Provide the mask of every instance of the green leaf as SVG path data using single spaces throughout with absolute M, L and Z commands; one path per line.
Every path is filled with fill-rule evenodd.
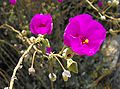
M 41 41 L 48 47 L 50 47 L 50 44 L 48 39 L 45 39 Z
M 77 62 L 76 62 L 71 59 L 67 59 L 67 66 L 68 70 L 74 72 L 74 73 L 78 73 L 78 67 Z
M 46 47 L 50 47 L 50 44 L 48 39 L 41 38 L 41 43 L 42 41 L 41 45 L 41 49 L 44 54 L 46 53 Z

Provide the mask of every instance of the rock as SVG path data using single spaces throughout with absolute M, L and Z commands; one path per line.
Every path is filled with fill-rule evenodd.
M 120 35 L 119 35 L 117 36 L 116 36 L 112 38 L 106 42 L 105 43 L 103 46 L 103 48 L 105 52 L 105 56 L 107 56 L 107 58 L 109 61 L 107 62 L 110 62 L 109 68 L 112 69 L 117 66 L 115 65 L 118 63 L 120 63 Z M 110 86 L 111 84 L 111 89 L 120 89 L 120 67 L 117 67 L 113 72 L 107 81 L 113 80 L 109 83 L 111 83 Z

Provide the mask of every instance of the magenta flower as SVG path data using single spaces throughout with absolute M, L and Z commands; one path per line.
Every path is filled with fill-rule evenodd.
M 101 7 L 103 6 L 103 2 L 102 1 L 98 1 L 98 6 Z
M 9 0 L 9 2 L 11 5 L 15 5 L 17 1 L 15 0 Z
M 50 14 L 36 14 L 36 16 L 35 14 L 31 20 L 30 25 L 30 31 L 34 34 L 40 34 L 44 35 L 47 34 L 51 34 L 52 32 L 53 25 L 52 20 L 52 18 Z
M 64 1 L 62 0 L 58 0 L 59 3 L 60 1 L 60 3 Z
M 48 55 L 52 52 L 52 48 L 50 47 L 46 47 L 46 54 Z
M 64 44 L 68 46 L 76 53 L 80 55 L 84 55 L 91 56 L 93 55 L 99 50 L 100 46 L 105 39 L 106 37 L 106 31 L 104 27 L 97 21 L 92 19 L 92 17 L 90 15 L 86 14 L 80 14 L 82 15 L 78 15 L 74 17 L 69 20 L 69 23 L 66 28 L 64 34 Z

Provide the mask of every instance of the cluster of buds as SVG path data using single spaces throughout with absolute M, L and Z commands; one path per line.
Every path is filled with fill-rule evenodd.
M 64 81 L 68 81 L 68 78 L 72 77 L 71 76 L 70 71 L 66 70 L 64 70 L 62 74 L 63 79 Z M 57 78 L 56 74 L 52 73 L 49 74 L 49 78 L 52 82 L 56 81 Z

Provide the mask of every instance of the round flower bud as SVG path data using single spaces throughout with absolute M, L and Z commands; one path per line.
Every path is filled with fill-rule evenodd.
M 35 37 L 33 36 L 31 36 L 30 39 L 31 42 L 34 42 L 35 41 Z
M 24 36 L 28 33 L 24 30 L 22 30 L 21 34 L 22 32 L 22 36 L 23 34 Z
M 114 6 L 119 5 L 119 0 L 113 0 L 113 4 Z
M 62 75 L 63 79 L 65 82 L 68 81 L 68 77 L 63 74 Z
M 65 71 L 61 74 L 68 77 L 71 77 L 70 71 L 67 70 L 63 70 Z
M 32 67 L 28 69 L 29 73 L 29 75 L 32 74 L 32 76 L 35 72 L 35 69 Z
M 102 1 L 98 1 L 98 6 L 101 7 L 103 6 L 103 2 Z
M 40 34 L 37 35 L 42 38 L 44 37 L 44 35 Z
M 62 75 L 64 81 L 68 81 L 68 77 L 66 75 L 65 76 L 63 72 Z
M 55 82 L 57 77 L 54 73 L 50 73 L 49 75 L 49 79 L 54 82 L 54 80 Z
M 113 29 L 111 28 L 110 27 L 109 31 L 112 35 L 113 33 Z
M 22 54 L 26 51 L 23 50 L 21 50 L 20 53 Z
M 111 5 L 111 1 L 110 0 L 106 3 L 109 5 Z
M 46 54 L 48 55 L 52 52 L 52 48 L 50 47 L 46 47 Z
M 101 20 L 106 20 L 106 17 L 105 16 L 101 16 Z
M 112 32 L 114 30 L 111 28 L 108 30 Z
M 3 4 L 5 6 L 8 4 L 4 1 Z
M 9 89 L 9 87 L 5 87 L 4 89 Z
M 71 77 L 70 71 L 66 70 L 64 70 L 64 73 L 63 71 L 62 76 L 64 81 L 68 81 L 68 77 Z

